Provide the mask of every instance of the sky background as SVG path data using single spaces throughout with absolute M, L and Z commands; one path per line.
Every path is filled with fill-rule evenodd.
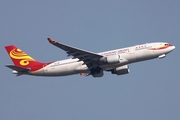
M 0 21 L 1 29 L 0 34 L 1 38 L 0 51 L 1 58 L 0 67 L 1 74 L 0 81 L 0 120 L 122 120 L 180 120 L 180 70 L 179 63 L 180 57 L 179 53 L 180 39 L 180 1 L 178 0 L 101 0 L 37 0 L 26 1 L 22 0 L 0 0 L 0 13 L 1 17 Z M 133 64 L 130 65 L 130 74 L 119 76 L 106 72 L 104 76 L 100 78 L 93 78 L 92 76 L 82 77 L 78 75 L 74 75 L 65 77 L 45 77 L 23 76 L 17 77 L 11 73 L 11 70 L 5 67 L 5 64 L 13 64 L 6 52 L 3 46 L 14 44 L 37 60 L 44 62 L 54 61 L 68 58 L 64 51 L 53 46 L 47 42 L 47 37 L 51 37 L 57 41 L 79 48 L 94 52 L 99 52 L 151 42 L 159 41 L 171 43 L 177 47 L 172 53 L 168 54 L 166 58 L 161 60 L 157 59 Z

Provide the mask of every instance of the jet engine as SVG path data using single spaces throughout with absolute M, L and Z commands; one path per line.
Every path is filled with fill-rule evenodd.
M 121 75 L 128 74 L 130 72 L 129 67 L 128 65 L 123 65 L 125 66 L 118 67 L 112 70 L 111 73 L 114 74 Z
M 111 56 L 107 56 L 106 61 L 107 59 L 107 63 L 111 64 L 120 63 L 120 56 L 118 55 L 109 55 Z
M 95 67 L 97 68 L 93 68 L 89 71 L 91 71 L 91 75 L 94 77 L 102 77 L 104 75 L 103 70 L 99 67 Z
M 109 56 L 103 57 L 99 59 L 101 61 L 109 64 L 113 64 L 120 63 L 120 56 L 118 55 L 111 55 Z
M 120 55 L 111 55 L 109 56 L 105 56 L 99 59 L 100 61 L 110 64 L 116 64 L 120 63 L 124 64 L 128 63 L 128 60 L 126 59 L 121 57 L 120 59 Z

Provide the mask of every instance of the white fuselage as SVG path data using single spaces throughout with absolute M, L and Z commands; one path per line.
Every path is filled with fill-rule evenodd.
M 107 56 L 118 55 L 120 56 L 120 62 L 115 64 L 106 64 L 100 65 L 98 66 L 104 70 L 110 70 L 114 68 L 129 64 L 136 62 L 145 61 L 143 60 L 148 60 L 156 58 L 166 57 L 164 56 L 171 51 L 176 47 L 172 46 L 165 49 L 158 49 L 160 50 L 152 49 L 163 45 L 167 43 L 158 42 L 160 43 L 149 43 L 140 45 L 136 45 L 136 46 L 119 49 L 109 51 L 98 53 L 100 55 L 107 57 Z M 54 62 L 46 66 L 42 69 L 38 71 L 34 72 L 31 72 L 30 75 L 45 76 L 62 76 L 76 74 L 83 73 L 87 73 L 90 71 L 89 69 L 83 61 L 79 61 L 79 59 L 75 58 L 77 59 L 68 59 Z

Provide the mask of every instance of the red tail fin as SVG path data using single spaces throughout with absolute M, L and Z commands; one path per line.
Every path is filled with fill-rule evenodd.
M 44 67 L 43 66 L 46 64 L 37 61 L 27 54 L 15 46 L 13 45 L 9 45 L 11 46 L 5 46 L 5 48 L 13 62 L 15 66 L 23 67 L 24 68 L 31 68 L 31 71 L 35 71 L 40 69 Z

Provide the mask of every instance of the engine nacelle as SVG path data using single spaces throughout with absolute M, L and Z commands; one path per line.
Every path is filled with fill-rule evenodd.
M 118 55 L 109 55 L 111 56 L 107 56 L 106 59 L 107 63 L 109 64 L 113 64 L 120 63 L 120 56 Z
M 91 75 L 94 77 L 102 77 L 104 75 L 103 70 L 99 67 L 95 67 L 97 68 L 92 68 L 91 71 Z
M 112 70 L 111 73 L 114 74 L 121 75 L 128 74 L 130 72 L 129 67 L 128 65 L 123 65 L 125 66 L 118 67 Z
M 111 55 L 109 56 L 105 56 L 99 59 L 102 63 L 103 62 L 110 64 L 118 64 L 119 63 L 124 64 L 128 64 L 128 60 L 124 58 L 120 57 L 120 55 Z
M 98 72 L 100 73 L 95 73 L 91 75 L 94 77 L 102 77 L 104 75 L 103 71 Z

